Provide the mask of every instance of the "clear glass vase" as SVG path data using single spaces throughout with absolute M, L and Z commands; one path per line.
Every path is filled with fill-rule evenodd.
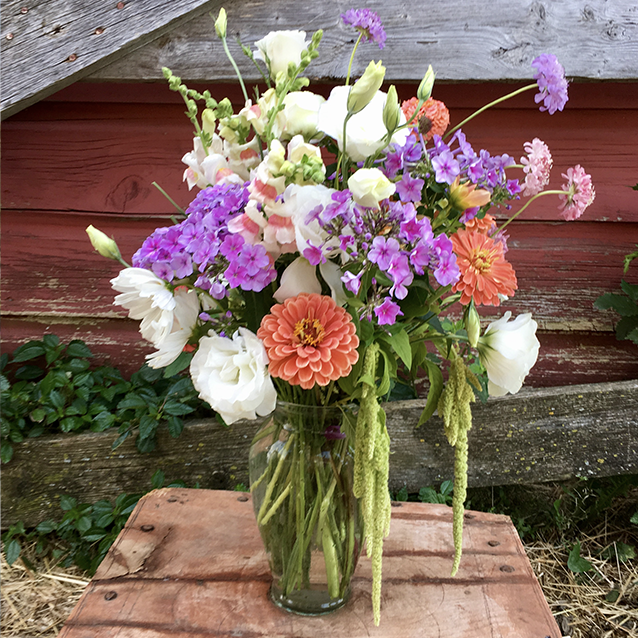
M 362 527 L 357 500 L 353 494 L 353 469 L 354 463 L 352 438 L 345 434 L 354 430 L 353 406 L 316 407 L 279 402 L 273 414 L 267 418 L 253 440 L 250 455 L 249 469 L 253 503 L 261 536 L 267 552 L 273 577 L 270 594 L 273 601 L 287 610 L 303 614 L 322 614 L 339 608 L 346 602 L 350 593 L 350 583 L 361 549 Z

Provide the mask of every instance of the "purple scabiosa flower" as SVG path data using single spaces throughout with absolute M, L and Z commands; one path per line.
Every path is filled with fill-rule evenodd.
M 555 55 L 544 53 L 537 57 L 532 62 L 532 66 L 538 70 L 533 76 L 537 83 L 540 91 L 535 97 L 536 104 L 543 101 L 543 106 L 539 107 L 541 111 L 547 110 L 550 114 L 554 114 L 558 110 L 562 110 L 568 99 L 567 89 L 568 85 L 565 75 L 564 69 L 557 59 Z
M 368 254 L 369 261 L 376 264 L 380 269 L 385 271 L 388 269 L 393 258 L 399 252 L 400 248 L 399 242 L 393 238 L 387 239 L 384 237 L 380 236 L 374 238 L 371 249 Z
M 397 315 L 403 315 L 398 304 L 394 302 L 387 296 L 382 303 L 374 308 L 374 312 L 376 316 L 379 325 L 393 325 L 396 321 Z
M 435 182 L 451 184 L 460 173 L 460 168 L 459 163 L 455 158 L 451 151 L 445 150 L 440 154 L 432 158 L 432 165 L 435 171 Z
M 396 190 L 402 202 L 420 202 L 421 200 L 422 191 L 425 181 L 419 178 L 414 178 L 408 173 L 404 173 L 401 180 L 396 183 Z
M 365 41 L 371 40 L 377 43 L 380 49 L 384 48 L 386 37 L 384 29 L 377 13 L 365 8 L 362 9 L 350 9 L 340 16 L 346 25 L 352 26 L 360 32 L 363 36 L 362 40 Z

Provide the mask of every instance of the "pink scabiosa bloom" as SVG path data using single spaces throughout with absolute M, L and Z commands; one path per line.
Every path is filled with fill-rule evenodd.
M 521 194 L 524 196 L 533 196 L 542 191 L 545 186 L 549 183 L 550 173 L 553 164 L 553 160 L 549 149 L 545 143 L 538 138 L 534 138 L 531 142 L 527 142 L 523 145 L 527 155 L 520 158 L 523 165 L 523 170 L 526 174 L 525 180 Z
M 561 217 L 567 221 L 572 221 L 581 216 L 586 208 L 594 201 L 595 195 L 595 191 L 592 184 L 590 175 L 586 173 L 580 165 L 576 165 L 574 168 L 570 168 L 561 176 L 569 182 L 563 185 L 564 194 L 558 196 L 563 203 L 559 208 Z

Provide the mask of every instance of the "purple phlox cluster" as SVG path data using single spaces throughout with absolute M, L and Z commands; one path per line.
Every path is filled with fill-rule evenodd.
M 558 110 L 562 111 L 568 99 L 568 84 L 565 76 L 565 72 L 555 55 L 544 53 L 535 58 L 532 62 L 532 66 L 538 71 L 533 76 L 537 83 L 540 91 L 535 97 L 536 104 L 543 101 L 543 105 L 539 107 L 541 111 L 547 110 L 550 114 L 554 114 Z
M 509 197 L 513 197 L 520 192 L 520 185 L 517 179 L 507 179 L 505 169 L 516 164 L 514 158 L 509 155 L 491 156 L 487 150 L 481 150 L 477 154 L 462 131 L 458 130 L 451 139 L 449 145 L 439 136 L 435 135 L 433 139 L 434 146 L 428 151 L 437 182 L 451 184 L 459 175 L 462 181 L 466 179 L 479 187 L 492 192 L 496 189 L 503 189 Z
M 407 172 L 405 172 L 400 180 L 396 183 L 396 191 L 402 201 L 406 203 L 409 202 L 420 202 L 422 197 L 422 190 L 425 183 L 423 179 L 413 177 Z
M 228 223 L 242 213 L 248 199 L 248 191 L 241 185 L 218 185 L 201 190 L 186 211 L 187 217 L 180 223 L 170 227 L 157 228 L 145 241 L 133 257 L 133 266 L 152 269 L 157 276 L 168 281 L 187 278 L 196 273 L 195 286 L 210 293 L 216 300 L 226 296 L 228 287 L 240 287 L 244 290 L 261 290 L 276 278 L 276 272 L 264 247 L 246 243 L 242 236 L 228 232 Z
M 330 254 L 330 246 L 335 258 L 341 256 L 348 269 L 341 277 L 346 289 L 357 295 L 360 291 L 362 275 L 373 268 L 373 289 L 367 311 L 374 311 L 380 323 L 392 324 L 400 310 L 396 302 L 405 298 L 416 276 L 425 276 L 428 269 L 440 286 L 457 282 L 460 275 L 450 239 L 444 234 L 434 236 L 430 219 L 426 217 L 419 217 L 413 202 L 387 201 L 381 203 L 380 209 L 362 207 L 356 204 L 347 205 L 347 201 L 339 194 L 338 199 L 315 216 L 327 235 L 325 245 L 317 247 L 317 254 Z M 335 207 L 341 207 L 345 214 L 345 218 L 333 212 Z M 312 262 L 314 247 L 310 250 L 303 253 Z M 383 273 L 384 277 L 377 276 L 374 271 Z
M 399 171 L 404 170 L 417 163 L 422 157 L 422 149 L 420 145 L 413 136 L 408 136 L 405 145 L 402 146 L 396 143 L 390 145 L 390 150 L 387 154 L 383 163 L 380 167 L 388 179 L 393 180 Z
M 377 43 L 380 49 L 383 49 L 386 39 L 386 35 L 383 26 L 377 13 L 367 8 L 361 9 L 350 9 L 340 16 L 346 25 L 352 26 L 360 32 L 363 36 L 362 40 L 365 41 L 371 40 Z

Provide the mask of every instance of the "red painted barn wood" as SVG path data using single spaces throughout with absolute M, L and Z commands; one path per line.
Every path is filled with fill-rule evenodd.
M 184 208 L 195 195 L 183 185 L 181 156 L 191 148 L 191 125 L 183 114 L 183 103 L 163 85 L 76 84 L 8 119 L 3 125 L 2 184 L 3 215 L 2 260 L 3 351 L 11 351 L 20 343 L 48 332 L 86 340 L 99 357 L 132 373 L 150 350 L 122 309 L 113 306 L 109 281 L 120 267 L 94 254 L 83 230 L 89 223 L 115 236 L 127 260 L 156 225 L 167 224 L 174 209 L 152 185 L 155 180 Z M 638 241 L 638 194 L 629 187 L 637 182 L 633 158 L 638 136 L 638 84 L 572 84 L 566 110 L 553 116 L 537 111 L 531 92 L 499 106 L 464 127 L 473 146 L 520 157 L 523 143 L 538 135 L 549 145 L 554 155 L 553 188 L 563 183 L 559 173 L 579 162 L 591 173 L 597 190 L 597 200 L 579 221 L 568 223 L 558 220 L 557 199 L 551 196 L 534 203 L 510 229 L 510 259 L 518 273 L 518 294 L 499 309 L 483 309 L 488 318 L 505 311 L 532 312 L 540 325 L 541 355 L 528 380 L 531 385 L 546 386 L 629 379 L 638 376 L 638 359 L 634 344 L 616 341 L 613 331 L 614 314 L 595 310 L 591 305 L 600 293 L 617 289 L 622 275 L 622 258 Z M 433 95 L 449 104 L 454 124 L 478 107 L 518 86 L 506 84 L 439 84 Z M 240 96 L 236 85 L 212 85 L 217 98 L 228 94 L 238 103 Z M 412 84 L 398 87 L 402 98 L 410 97 L 416 88 Z M 638 283 L 635 266 L 626 278 Z M 312 85 L 327 95 L 330 85 Z
M 271 578 L 248 494 L 204 490 L 160 489 L 142 498 L 60 633 L 60 638 L 105 638 L 116 634 L 123 638 L 189 638 L 236 635 L 277 638 L 323 636 L 356 638 L 366 636 L 411 637 L 435 635 L 463 638 L 497 635 L 503 638 L 560 638 L 560 634 L 512 523 L 507 517 L 476 512 L 466 512 L 463 559 L 456 578 L 449 577 L 453 554 L 451 509 L 440 505 L 404 503 L 393 509 L 390 536 L 385 540 L 380 627 L 373 627 L 370 598 L 371 582 L 371 561 L 362 555 L 354 575 L 352 599 L 338 612 L 320 617 L 304 617 L 286 612 L 271 603 L 267 594 Z

